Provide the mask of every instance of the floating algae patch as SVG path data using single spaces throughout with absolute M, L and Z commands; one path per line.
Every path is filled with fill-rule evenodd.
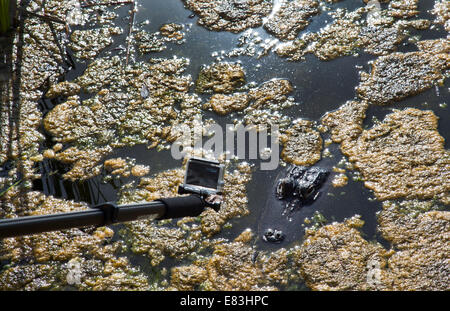
M 55 154 L 54 158 L 59 161 L 66 164 L 72 165 L 71 169 L 64 174 L 64 178 L 74 181 L 88 179 L 93 177 L 99 175 L 102 169 L 100 162 L 104 157 L 112 151 L 112 148 L 108 146 L 100 148 L 86 150 L 80 149 L 76 147 L 70 147 L 60 152 Z
M 333 179 L 332 182 L 333 187 L 343 187 L 347 185 L 348 183 L 348 177 L 347 175 L 343 173 L 338 173 L 340 174 L 336 174 Z
M 216 79 L 204 79 L 205 75 L 201 72 L 197 84 L 197 89 L 204 89 L 203 85 L 215 85 L 213 89 L 215 93 L 212 95 L 207 103 L 203 105 L 203 109 L 210 109 L 221 115 L 225 115 L 237 111 L 242 111 L 244 122 L 245 124 L 258 125 L 276 124 L 285 127 L 290 123 L 290 118 L 281 114 L 280 111 L 287 108 L 292 107 L 295 103 L 292 97 L 285 96 L 294 91 L 294 89 L 290 81 L 285 79 L 274 79 L 267 81 L 256 87 L 252 85 L 244 85 L 244 79 L 238 84 L 242 86 L 242 91 L 232 93 L 230 95 L 220 93 L 226 90 L 232 91 L 234 88 L 224 86 L 229 84 L 228 74 L 221 84 L 219 81 L 205 83 L 202 81 L 213 81 Z
M 249 95 L 254 102 L 250 107 L 258 109 L 263 108 L 270 108 L 273 106 L 283 104 L 290 99 L 285 96 L 293 91 L 293 87 L 290 81 L 285 79 L 276 79 L 269 81 L 265 82 L 256 88 L 249 91 Z
M 331 60 L 345 55 L 349 55 L 355 52 L 361 46 L 360 37 L 361 26 L 356 22 L 360 20 L 365 10 L 364 7 L 351 12 L 341 11 L 334 16 L 334 22 L 320 29 L 318 32 L 308 33 L 300 38 L 296 38 L 295 40 L 277 47 L 275 51 L 279 56 L 286 57 L 292 60 L 301 60 L 305 54 L 312 53 L 321 60 Z
M 297 165 L 312 165 L 321 159 L 322 139 L 319 132 L 313 129 L 313 124 L 311 121 L 303 120 L 299 120 L 292 125 L 294 126 L 288 128 L 280 137 L 280 140 L 283 145 L 283 148 L 281 152 L 281 156 L 284 161 Z
M 225 54 L 230 57 L 242 55 L 262 57 L 272 50 L 281 57 L 285 57 L 292 61 L 304 60 L 306 54 L 312 53 L 321 60 L 326 61 L 349 55 L 357 56 L 360 50 L 375 55 L 386 55 L 395 50 L 410 34 L 410 29 L 425 30 L 430 27 L 431 23 L 428 19 L 411 19 L 407 16 L 393 14 L 389 8 L 383 9 L 370 3 L 365 6 L 357 8 L 352 11 L 340 8 L 333 10 L 325 7 L 325 12 L 333 18 L 332 22 L 313 32 L 306 32 L 298 37 L 298 32 L 309 24 L 308 18 L 319 13 L 316 1 L 302 1 L 282 1 L 275 6 L 274 10 L 264 23 L 264 28 L 271 34 L 285 42 L 279 43 L 277 39 L 272 40 L 268 39 L 263 40 L 257 31 L 248 30 L 239 37 L 238 47 Z
M 127 260 L 123 257 L 106 261 L 95 259 L 81 259 L 77 257 L 76 259 L 80 264 L 80 268 L 74 273 L 77 273 L 76 278 L 72 279 L 74 272 L 69 263 L 54 262 L 50 261 L 46 263 L 22 264 L 4 269 L 0 275 L 0 288 L 3 290 L 25 290 L 29 291 L 46 290 L 79 290 L 112 291 L 130 291 L 161 290 L 164 288 L 149 284 L 147 277 L 135 268 L 131 267 Z
M 378 228 L 385 239 L 391 242 L 397 250 L 388 260 L 388 273 L 391 280 L 392 288 L 396 290 L 448 290 L 450 270 L 448 263 L 449 244 L 448 238 L 450 230 L 450 212 L 438 210 L 442 208 L 434 201 L 420 201 L 414 200 L 396 203 L 388 201 L 383 203 L 383 210 L 378 213 Z
M 449 63 L 448 54 L 432 52 L 420 52 L 399 53 L 395 53 L 377 58 L 372 65 L 372 69 L 370 73 L 362 72 L 360 77 L 361 81 L 356 90 L 360 97 L 374 104 L 390 104 L 396 101 L 402 100 L 406 97 L 417 94 L 435 85 L 442 84 L 445 78 L 443 72 L 449 68 Z
M 299 247 L 293 249 L 291 253 L 299 272 L 309 287 L 314 290 L 444 290 L 448 287 L 449 277 L 449 269 L 447 260 L 448 246 L 448 235 L 450 228 L 449 212 L 444 210 L 434 201 L 422 201 L 414 200 L 400 202 L 384 201 L 382 211 L 378 212 L 378 229 L 384 238 L 391 243 L 391 249 L 385 249 L 380 244 L 363 239 L 359 230 L 364 224 L 358 214 L 340 223 L 323 224 L 306 229 L 306 238 Z
M 220 94 L 216 94 L 212 95 L 207 104 L 203 105 L 203 109 L 207 109 L 210 108 L 217 113 L 221 115 L 225 115 L 234 111 L 241 111 L 245 109 L 248 105 L 250 101 L 248 94 L 244 93 L 237 92 L 230 95 Z
M 62 284 L 64 279 L 64 268 L 57 264 L 47 263 L 45 264 L 33 264 L 10 267 L 3 270 L 0 274 L 0 288 L 3 290 L 25 290 L 29 291 L 34 290 L 56 290 L 64 288 L 54 284 Z
M 399 18 L 409 18 L 417 15 L 421 12 L 418 11 L 418 4 L 419 0 L 391 0 L 389 4 L 389 6 L 388 11 L 391 16 Z
M 412 28 L 420 30 L 425 30 L 429 28 L 431 23 L 427 20 L 423 19 L 409 20 L 397 20 L 389 15 L 389 10 L 381 10 L 375 11 L 370 7 L 363 7 L 352 11 L 341 10 L 331 13 L 334 19 L 332 23 L 321 28 L 319 31 L 307 33 L 298 38 L 292 38 L 293 40 L 277 46 L 274 50 L 279 56 L 287 58 L 292 61 L 296 61 L 303 60 L 305 55 L 309 53 L 313 54 L 321 60 L 326 61 L 348 55 L 356 55 L 361 48 L 366 52 L 373 55 L 386 55 L 396 50 L 402 41 L 409 36 L 409 29 Z M 363 18 L 365 13 L 367 16 L 366 20 Z
M 48 28 L 34 25 L 39 23 L 37 19 L 28 19 L 24 25 L 31 25 L 30 31 L 45 44 L 42 49 L 36 48 L 34 40 L 30 38 L 24 46 L 22 65 L 22 82 L 24 86 L 19 107 L 11 100 L 8 110 L 2 110 L 2 133 L 9 140 L 1 140 L 5 158 L 20 160 L 17 167 L 26 174 L 23 178 L 38 178 L 32 167 L 43 158 L 38 152 L 43 136 L 37 131 L 43 119 L 36 102 L 42 95 L 41 86 L 51 84 L 46 97 L 69 96 L 77 95 L 82 88 L 85 92 L 99 93 L 85 103 L 76 96 L 69 98 L 49 113 L 44 121 L 47 130 L 54 133 L 56 144 L 43 152 L 44 157 L 55 159 L 74 166 L 64 177 L 74 180 L 86 179 L 98 174 L 103 167 L 98 162 L 112 150 L 109 144 L 118 133 L 117 127 L 110 128 L 111 120 L 115 123 L 123 108 L 131 102 L 129 82 L 123 78 L 124 72 L 119 61 L 100 66 L 86 74 L 93 74 L 76 81 L 57 83 L 58 65 L 62 60 Z M 149 276 L 132 266 L 122 251 L 124 243 L 110 241 L 114 232 L 107 228 L 89 229 L 76 229 L 12 239 L 4 239 L 1 244 L 2 268 L 0 275 L 0 287 L 5 290 L 71 289 L 86 290 L 149 290 L 161 289 L 158 284 L 149 284 Z M 36 215 L 43 212 L 48 213 L 67 212 L 72 205 L 79 209 L 87 209 L 87 204 L 75 204 L 68 201 L 47 197 L 40 193 L 30 192 L 22 188 L 20 194 L 11 195 L 19 189 L 13 186 L 4 194 L 2 183 L 1 215 Z M 155 100 L 151 82 L 143 88 L 141 83 L 133 93 L 137 97 Z M 123 174 L 130 173 L 136 177 L 146 173 L 146 169 L 135 165 L 124 170 Z M 167 77 L 166 82 L 159 80 L 157 85 L 165 83 L 170 88 L 184 88 L 177 80 Z M 153 110 L 142 117 L 153 115 L 161 120 L 161 112 Z M 20 115 L 20 126 L 3 127 L 17 120 Z M 106 168 L 114 168 L 117 163 L 108 162 Z M 165 66 L 165 72 L 170 72 L 175 66 Z M 160 130 L 161 135 L 167 138 L 167 130 Z M 151 70 L 150 75 L 158 75 L 156 70 Z M 139 80 L 130 73 L 129 78 Z M 169 96 L 167 92 L 156 96 Z M 186 103 L 175 96 L 183 104 L 186 109 Z M 8 173 L 19 172 L 15 168 Z M 61 142 L 72 144 L 62 146 Z M 170 36 L 170 28 L 165 35 Z M 24 198 L 19 203 L 17 197 Z M 73 262 L 77 263 L 75 270 Z M 20 107 L 19 111 L 13 109 Z
M 447 32 L 450 32 L 450 4 L 448 1 L 442 0 L 436 0 L 432 11 L 431 11 L 436 17 L 434 22 L 438 24 L 442 24 Z
M 287 126 L 290 122 L 290 118 L 280 114 L 280 111 L 287 108 L 292 107 L 295 103 L 293 98 L 286 96 L 294 90 L 294 89 L 290 81 L 285 79 L 272 79 L 274 80 L 267 81 L 255 88 L 250 90 L 248 94 L 251 100 L 251 104 L 244 110 L 244 120 L 246 124 L 263 125 L 272 124 L 276 124 L 283 127 Z
M 119 175 L 123 177 L 128 177 L 133 176 L 138 177 L 142 177 L 148 174 L 150 170 L 149 166 L 137 164 L 135 160 L 130 158 L 124 159 L 120 157 L 116 158 L 109 159 L 104 161 L 104 168 L 108 171 L 113 175 Z
M 180 24 L 172 23 L 161 25 L 160 31 L 151 33 L 144 30 L 140 30 L 133 33 L 134 42 L 138 49 L 141 54 L 153 52 L 160 52 L 166 49 L 168 47 L 164 44 L 167 42 L 175 42 L 180 44 L 184 42 L 185 33 L 183 32 L 184 26 Z
M 255 28 L 262 25 L 264 17 L 270 14 L 272 7 L 272 0 L 253 0 L 249 1 L 235 0 L 183 0 L 187 8 L 195 13 L 199 17 L 198 24 L 210 30 L 219 31 L 228 31 L 236 33 L 240 32 L 248 28 Z
M 362 226 L 364 222 L 356 216 L 341 223 L 334 223 L 315 229 L 307 230 L 305 239 L 300 248 L 293 252 L 293 256 L 299 268 L 300 273 L 304 279 L 308 287 L 314 290 L 363 290 L 388 289 L 387 284 L 383 277 L 381 268 L 385 266 L 387 252 L 381 245 L 369 242 L 364 239 L 358 229 Z
M 179 290 L 275 290 L 279 288 L 273 284 L 284 285 L 294 278 L 289 261 L 289 250 L 281 249 L 273 253 L 259 252 L 253 248 L 251 242 L 253 238 L 253 233 L 249 230 L 245 230 L 232 242 L 219 243 L 215 245 L 212 255 L 201 258 L 190 265 L 176 267 L 171 270 L 171 288 Z
M 316 231 L 317 230 L 328 223 L 328 221 L 323 214 L 316 210 L 312 216 L 313 217 L 306 217 L 304 220 L 304 224 L 308 225 L 309 226 L 304 229 L 310 232 Z
M 337 15 L 335 22 L 323 28 L 317 33 L 312 33 L 310 41 L 312 44 L 307 48 L 317 57 L 321 60 L 330 60 L 342 56 L 352 54 L 360 45 L 359 35 L 361 27 L 357 22 L 361 17 L 362 13 L 364 12 L 364 8 L 351 12 L 345 12 L 345 14 Z
M 152 201 L 160 198 L 173 196 L 177 194 L 178 186 L 183 183 L 184 173 L 183 169 L 174 169 L 162 172 L 153 177 L 145 177 L 141 179 L 137 188 L 130 191 L 121 191 L 118 202 L 121 204 L 125 204 L 144 201 Z
M 300 247 L 289 249 L 281 249 L 273 253 L 260 252 L 251 247 L 252 234 L 247 230 L 232 242 L 220 242 L 215 244 L 212 255 L 197 257 L 192 264 L 172 268 L 170 289 L 183 290 L 258 290 L 265 289 L 274 290 L 298 277 L 298 273 L 305 279 L 309 287 L 316 290 L 340 290 L 433 289 L 445 289 L 447 270 L 441 255 L 446 251 L 441 247 L 445 240 L 443 237 L 448 230 L 448 218 L 438 218 L 435 224 L 437 234 L 430 232 L 427 236 L 433 239 L 432 247 L 437 247 L 432 253 L 429 249 L 422 249 L 409 259 L 404 249 L 416 249 L 416 244 L 409 233 L 393 243 L 401 249 L 395 252 L 385 250 L 378 244 L 368 242 L 361 237 L 358 229 L 363 225 L 363 221 L 356 216 L 342 223 L 334 223 L 307 230 L 307 237 Z M 388 223 L 390 231 L 402 225 L 407 230 L 414 227 L 396 217 L 388 218 L 394 214 L 383 211 L 385 220 L 380 222 L 382 230 Z M 408 247 L 400 244 L 399 240 L 404 240 L 406 244 L 413 243 Z M 421 234 L 419 229 L 411 229 L 416 234 Z M 418 243 L 425 246 L 430 240 L 423 243 L 419 239 Z M 420 282 L 413 281 L 418 275 Z M 428 281 L 437 280 L 433 284 Z M 279 284 L 275 288 L 272 284 Z M 395 226 L 392 221 L 398 222 Z M 409 281 L 404 283 L 406 277 Z M 429 205 L 434 203 L 424 203 Z
M 230 93 L 245 84 L 245 73 L 243 67 L 238 63 L 214 63 L 210 65 L 203 67 L 200 72 L 198 78 L 196 82 L 196 92 L 201 93 L 215 92 L 216 93 Z
M 174 23 L 167 23 L 169 24 L 165 24 L 160 27 L 160 33 L 162 36 L 167 38 L 167 40 L 178 41 L 183 39 L 184 38 L 184 34 L 182 31 L 184 27 L 183 25 Z
M 291 40 L 295 39 L 299 32 L 309 24 L 309 18 L 319 13 L 318 5 L 320 4 L 315 0 L 296 0 L 290 1 L 284 0 L 281 4 L 279 8 L 274 14 L 270 16 L 264 24 L 264 28 L 278 38 L 284 40 Z
M 308 45 L 308 42 L 304 39 L 302 39 L 298 38 L 288 43 L 279 46 L 275 49 L 275 53 L 281 57 L 283 57 L 287 58 L 292 61 L 296 61 L 303 60 L 305 55 L 307 53 L 306 49 Z
M 103 50 L 113 42 L 112 37 L 114 35 L 118 35 L 122 33 L 121 29 L 117 27 L 104 27 L 99 29 L 81 30 L 76 30 L 72 32 L 71 37 L 71 41 L 69 47 L 73 50 L 76 57 L 84 59 L 94 59 Z
M 448 56 L 445 56 L 445 54 L 449 55 L 450 51 L 450 40 L 442 38 L 440 39 L 428 40 L 418 41 L 416 44 L 419 50 L 425 52 L 436 55 L 437 57 L 441 57 L 444 59 L 448 59 Z
M 168 256 L 180 260 L 189 256 L 193 256 L 208 244 L 200 239 L 201 235 L 197 226 L 185 224 L 185 227 L 190 228 L 188 233 L 184 230 L 180 228 L 168 228 L 161 226 L 154 225 L 151 221 L 135 221 L 126 229 L 130 231 L 123 235 L 131 245 L 131 251 L 137 254 L 141 254 L 148 257 L 152 266 L 157 266 Z
M 60 96 L 72 96 L 77 94 L 81 91 L 81 87 L 77 84 L 72 82 L 65 81 L 54 84 L 52 84 L 49 89 L 45 95 L 48 98 L 54 98 Z
M 166 49 L 167 47 L 158 35 L 158 33 L 150 33 L 144 30 L 140 30 L 134 34 L 135 43 L 140 53 L 160 52 Z
M 397 45 L 401 43 L 406 37 L 404 30 L 396 25 L 392 27 L 387 27 L 389 28 L 372 26 L 373 27 L 366 27 L 361 30 L 361 36 L 362 44 L 365 46 L 364 51 L 371 54 L 376 55 L 385 55 L 391 52 L 396 50 Z
M 368 105 L 366 102 L 356 101 L 348 101 L 337 110 L 328 113 L 323 117 L 321 121 L 331 132 L 331 139 L 336 143 L 342 143 L 342 146 L 347 143 L 359 137 L 363 130 L 362 125 L 365 118 Z
M 449 203 L 450 179 L 450 159 L 448 150 L 444 149 L 444 140 L 437 130 L 437 119 L 433 112 L 410 108 L 401 111 L 397 110 L 385 117 L 384 121 L 367 130 L 362 131 L 358 123 L 351 127 L 349 132 L 345 126 L 339 126 L 333 132 L 343 135 L 337 139 L 341 141 L 341 150 L 362 174 L 365 186 L 374 191 L 375 196 L 380 200 L 399 198 L 419 198 L 424 199 L 435 198 L 447 204 Z M 345 108 L 351 110 L 351 105 L 347 104 Z M 330 115 L 324 119 L 328 124 Z M 348 131 L 351 135 L 342 136 Z M 356 113 L 356 119 L 361 118 Z M 362 133 L 356 137 L 357 132 Z M 346 111 L 341 107 L 340 111 Z
M 401 42 L 408 37 L 410 28 L 421 30 L 425 30 L 429 28 L 431 24 L 428 20 L 420 19 L 404 21 L 406 20 L 399 20 L 395 22 L 391 20 L 380 19 L 373 21 L 366 26 L 362 28 L 360 34 L 361 46 L 364 47 L 364 51 L 373 55 L 386 55 L 394 51 L 396 51 Z

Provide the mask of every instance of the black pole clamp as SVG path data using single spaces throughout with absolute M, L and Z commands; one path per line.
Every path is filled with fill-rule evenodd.
M 118 206 L 115 204 L 111 202 L 107 202 L 100 204 L 93 207 L 93 208 L 97 208 L 103 211 L 104 215 L 104 222 L 103 226 L 109 225 L 117 222 Z

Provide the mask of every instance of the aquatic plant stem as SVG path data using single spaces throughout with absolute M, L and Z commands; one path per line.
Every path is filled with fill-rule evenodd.
M 131 5 L 132 5 L 130 13 L 130 20 L 129 29 L 127 37 L 126 59 L 125 66 L 127 66 L 128 65 L 130 49 L 131 39 L 133 29 L 134 21 L 136 10 L 136 5 L 135 1 L 132 1 Z
M 0 0 L 0 33 L 4 33 L 7 32 L 10 27 L 11 22 L 11 18 L 9 15 L 9 4 L 10 0 Z
M 20 179 L 13 184 L 8 187 L 0 192 L 0 197 L 1 197 L 6 194 L 9 190 L 18 185 L 24 180 L 22 179 Z

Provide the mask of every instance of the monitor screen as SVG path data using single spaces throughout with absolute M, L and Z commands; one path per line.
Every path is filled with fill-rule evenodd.
M 195 159 L 190 159 L 188 163 L 185 183 L 190 185 L 194 185 L 217 190 L 220 176 L 221 166 L 213 162 L 204 161 Z

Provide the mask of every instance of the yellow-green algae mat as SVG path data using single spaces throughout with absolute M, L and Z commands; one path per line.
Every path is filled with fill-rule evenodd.
M 172 0 L 173 12 L 158 11 L 143 1 L 136 14 L 128 1 L 121 5 L 98 0 L 98 6 L 80 6 L 76 1 L 32 0 L 21 16 L 23 22 L 9 51 L 16 69 L 11 80 L 1 85 L 0 178 L 0 218 L 47 214 L 87 209 L 90 202 L 77 202 L 38 187 L 45 166 L 54 168 L 45 174 L 75 184 L 94 179 L 120 186 L 114 190 L 119 203 L 146 201 L 176 195 L 178 185 L 183 182 L 183 163 L 159 170 L 158 164 L 118 155 L 116 151 L 146 144 L 149 154 L 166 151 L 181 134 L 176 125 L 194 125 L 199 114 L 207 124 L 224 117 L 227 122 L 262 125 L 272 121 L 280 127 L 281 157 L 282 165 L 330 165 L 332 185 L 319 201 L 337 203 L 320 209 L 325 215 L 342 215 L 335 220 L 323 216 L 316 204 L 296 213 L 298 241 L 262 248 L 257 225 L 263 206 L 255 206 L 251 193 L 269 196 L 268 189 L 251 189 L 258 185 L 257 164 L 244 160 L 226 161 L 224 204 L 218 213 L 207 208 L 200 217 L 161 222 L 142 220 L 111 227 L 75 229 L 0 240 L 0 289 L 5 290 L 174 290 L 269 290 L 304 289 L 323 290 L 449 290 L 450 158 L 444 138 L 450 128 L 446 124 L 450 54 L 448 1 L 430 1 L 429 12 L 421 12 L 418 0 L 385 0 L 382 5 L 319 0 L 251 1 L 238 5 L 233 0 L 209 1 Z M 351 211 L 340 214 L 353 192 L 364 188 L 369 195 L 356 203 L 375 219 L 378 241 L 364 233 L 366 218 Z M 166 7 L 163 0 L 150 2 L 156 7 Z M 441 36 L 426 39 L 428 31 Z M 353 71 L 342 69 L 350 63 Z M 317 78 L 311 68 L 323 75 Z M 342 70 L 341 78 L 334 72 Z

